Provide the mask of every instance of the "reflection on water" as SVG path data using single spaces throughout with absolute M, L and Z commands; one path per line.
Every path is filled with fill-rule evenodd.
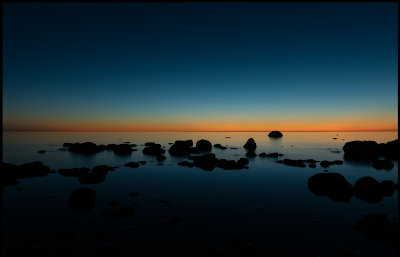
M 396 256 L 396 248 L 391 245 L 392 235 L 382 242 L 375 242 L 371 222 L 378 220 L 391 232 L 394 224 L 398 224 L 397 209 L 398 191 L 393 181 L 397 182 L 398 161 L 391 170 L 375 170 L 371 162 L 363 166 L 353 165 L 352 161 L 343 158 L 342 148 L 345 142 L 356 140 L 372 140 L 381 143 L 397 139 L 397 132 L 288 132 L 280 139 L 269 138 L 266 133 L 233 132 L 203 133 L 172 133 L 4 133 L 3 161 L 18 165 L 39 161 L 49 168 L 45 176 L 27 179 L 22 169 L 16 179 L 20 184 L 10 183 L 4 187 L 3 235 L 5 256 L 20 256 L 24 254 L 56 257 L 62 253 L 71 256 L 124 256 L 128 255 L 147 256 L 159 256 L 168 254 L 172 256 L 232 256 L 339 256 L 348 255 L 371 256 L 383 253 L 387 256 Z M 173 156 L 168 151 L 174 141 L 190 139 L 195 143 L 202 138 L 228 148 L 212 147 L 211 154 L 204 157 Z M 89 142 L 99 145 L 120 144 L 135 144 L 131 153 L 126 155 L 115 154 L 115 150 L 106 150 L 89 155 L 59 149 L 66 143 Z M 243 146 L 249 138 L 254 138 L 256 145 L 254 158 L 249 158 L 243 169 L 236 169 L 240 159 L 245 157 L 248 152 Z M 365 218 L 372 213 L 386 214 L 385 218 Z M 177 165 L 182 162 L 193 163 L 193 168 Z M 200 145 L 197 153 L 191 156 L 204 156 Z M 213 169 L 205 169 L 211 162 Z M 154 142 L 160 146 L 152 145 L 145 142 Z M 160 158 L 160 148 L 165 151 Z

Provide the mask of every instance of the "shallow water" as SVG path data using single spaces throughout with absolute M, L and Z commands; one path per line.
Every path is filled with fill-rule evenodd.
M 376 204 L 366 203 L 353 196 L 350 202 L 336 202 L 325 196 L 314 195 L 308 188 L 307 182 L 310 177 L 326 169 L 318 165 L 316 169 L 286 166 L 275 162 L 277 158 L 250 158 L 249 169 L 239 170 L 225 170 L 217 168 L 210 172 L 195 168 L 181 167 L 176 164 L 186 158 L 171 157 L 166 151 L 164 166 L 157 166 L 156 157 L 142 155 L 143 144 L 150 141 L 159 143 L 168 150 L 170 141 L 191 139 L 195 142 L 202 139 L 228 146 L 228 150 L 212 149 L 216 157 L 236 160 L 245 156 L 246 150 L 242 147 L 249 137 L 254 138 L 257 144 L 256 154 L 278 152 L 285 155 L 279 158 L 328 160 L 343 160 L 343 146 L 346 142 L 356 140 L 373 140 L 379 143 L 391 141 L 398 137 L 397 132 L 285 132 L 283 138 L 273 139 L 261 132 L 212 132 L 68 133 L 55 132 L 47 133 L 3 132 L 3 161 L 15 164 L 38 161 L 53 169 L 81 167 L 93 168 L 98 165 L 119 166 L 116 170 L 108 173 L 105 182 L 93 185 L 83 185 L 74 177 L 64 177 L 57 173 L 51 173 L 45 177 L 19 180 L 20 184 L 16 186 L 6 186 L 3 193 L 3 236 L 5 256 L 18 256 L 25 254 L 56 256 L 68 249 L 69 256 L 124 256 L 131 253 L 140 256 L 221 256 L 225 254 L 233 256 L 334 256 L 346 254 L 396 256 L 396 250 L 392 245 L 370 241 L 351 226 L 368 213 L 386 213 L 391 221 L 398 223 L 398 191 Z M 391 170 L 376 170 L 368 163 L 344 160 L 344 165 L 329 166 L 328 171 L 341 173 L 352 186 L 360 177 L 371 176 L 379 182 L 386 180 L 398 181 L 398 162 L 394 162 L 395 167 Z M 130 142 L 138 145 L 132 155 L 123 157 L 115 155 L 112 151 L 104 151 L 92 156 L 87 156 L 59 150 L 64 142 L 88 142 L 102 144 Z M 68 201 L 71 191 L 84 187 L 95 189 L 97 195 L 95 208 L 87 214 L 74 213 L 69 208 Z M 136 215 L 109 223 L 103 221 L 98 214 L 103 210 L 113 208 L 108 205 L 111 200 L 121 201 L 121 207 L 133 206 Z M 147 164 L 135 169 L 122 166 L 127 162 L 147 160 Z M 170 216 L 181 216 L 184 220 L 178 224 L 169 224 Z M 60 236 L 59 230 L 67 230 L 77 233 L 73 236 Z M 135 226 L 135 231 L 123 232 L 119 230 L 127 226 Z M 139 196 L 128 196 L 132 192 L 139 192 Z M 226 243 L 231 238 L 236 238 L 233 244 Z M 36 153 L 42 149 L 46 150 L 45 154 Z M 155 199 L 166 199 L 166 204 Z

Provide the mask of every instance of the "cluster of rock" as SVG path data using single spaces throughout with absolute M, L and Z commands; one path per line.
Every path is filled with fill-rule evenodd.
M 58 173 L 63 176 L 78 177 L 80 183 L 85 184 L 98 184 L 104 182 L 108 171 L 112 171 L 116 168 L 114 167 L 110 167 L 106 165 L 100 165 L 95 167 L 91 170 L 88 168 L 83 167 L 79 168 L 64 169 L 60 169 L 59 168 Z
M 321 167 L 326 168 L 327 168 L 331 165 L 342 165 L 343 163 L 344 162 L 340 160 L 330 161 L 325 160 L 321 161 L 317 161 L 313 159 L 297 159 L 299 160 L 291 159 L 286 159 L 282 160 L 278 160 L 275 162 L 280 163 L 282 163 L 289 166 L 300 167 L 307 167 L 307 164 L 309 164 L 309 167 L 312 168 L 316 168 L 316 163 L 319 162 L 320 162 Z
M 320 173 L 313 176 L 308 180 L 308 187 L 310 191 L 319 196 L 327 196 L 335 201 L 342 202 L 349 202 L 353 195 L 364 202 L 371 203 L 378 203 L 386 196 L 391 196 L 398 187 L 393 181 L 385 180 L 380 183 L 373 178 L 368 176 L 358 179 L 353 187 L 341 174 L 332 172 L 328 173 Z
M 19 184 L 18 179 L 31 178 L 40 177 L 48 175 L 51 171 L 49 167 L 44 165 L 40 162 L 36 161 L 31 163 L 25 163 L 21 165 L 16 165 L 8 163 L 2 163 L 0 175 L 0 186 L 3 187 L 7 185 L 14 185 Z
M 344 145 L 343 149 L 345 153 L 345 157 L 349 158 L 353 158 L 376 159 L 380 156 L 398 160 L 400 155 L 400 146 L 399 139 L 385 143 L 378 144 L 374 141 L 354 141 L 348 142 Z
M 177 156 L 187 156 L 193 153 L 196 154 L 204 152 L 208 152 L 212 150 L 212 143 L 207 140 L 202 139 L 198 141 L 197 140 L 195 148 L 194 146 L 193 148 L 193 141 L 191 140 L 178 140 L 170 147 L 169 151 L 168 151 L 170 155 Z
M 276 152 L 274 153 L 270 153 L 268 154 L 264 152 L 262 153 L 261 153 L 257 156 L 262 157 L 278 158 L 279 156 L 283 156 L 283 154 L 280 154 Z
M 135 144 L 117 144 L 97 145 L 94 143 L 90 142 L 86 142 L 84 143 L 64 143 L 63 146 L 64 148 L 68 148 L 69 151 L 80 154 L 88 154 L 86 155 L 95 154 L 105 150 L 110 150 L 114 151 L 115 154 L 120 155 L 129 155 L 136 149 L 132 149 L 132 147 L 138 146 Z
M 227 170 L 231 170 L 235 169 L 238 170 L 246 168 L 249 168 L 246 166 L 249 162 L 250 161 L 246 158 L 241 158 L 237 161 L 233 160 L 220 159 L 216 158 L 214 154 L 209 153 L 201 156 L 189 156 L 188 158 L 189 160 L 193 160 L 193 162 L 186 161 L 178 162 L 179 167 L 180 166 L 193 167 L 195 166 L 204 170 L 208 171 L 212 171 L 215 167 L 221 168 Z

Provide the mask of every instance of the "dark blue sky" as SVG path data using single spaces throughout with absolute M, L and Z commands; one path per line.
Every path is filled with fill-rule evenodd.
M 268 130 L 270 124 L 281 129 L 325 128 L 338 123 L 337 129 L 374 129 L 380 123 L 383 129 L 397 129 L 397 75 L 398 64 L 397 3 L 63 3 L 3 3 L 3 122 L 6 129 L 41 129 L 68 127 L 79 130 L 79 124 L 87 127 L 113 123 L 120 127 L 135 129 L 145 128 L 162 129 L 217 130 L 229 124 L 232 128 Z

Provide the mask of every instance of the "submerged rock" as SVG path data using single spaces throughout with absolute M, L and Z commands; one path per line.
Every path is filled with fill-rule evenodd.
M 69 206 L 72 211 L 77 212 L 86 213 L 91 211 L 95 205 L 96 201 L 96 193 L 93 189 L 87 188 L 81 188 L 71 192 L 69 199 Z
M 191 153 L 191 148 L 193 145 L 193 141 L 191 140 L 181 141 L 183 140 L 177 140 L 170 148 L 168 152 L 172 155 L 175 156 L 181 156 L 190 155 Z
M 279 131 L 271 131 L 268 135 L 269 137 L 276 138 L 283 137 L 283 134 Z
M 339 202 L 349 202 L 353 195 L 354 191 L 353 186 L 349 183 L 346 180 L 341 174 L 337 173 L 318 173 L 310 178 L 308 181 L 308 187 L 310 191 L 319 196 L 327 196 L 334 201 Z
M 243 146 L 246 150 L 251 151 L 255 151 L 256 147 L 257 147 L 256 143 L 253 138 L 249 138 L 244 146 Z

